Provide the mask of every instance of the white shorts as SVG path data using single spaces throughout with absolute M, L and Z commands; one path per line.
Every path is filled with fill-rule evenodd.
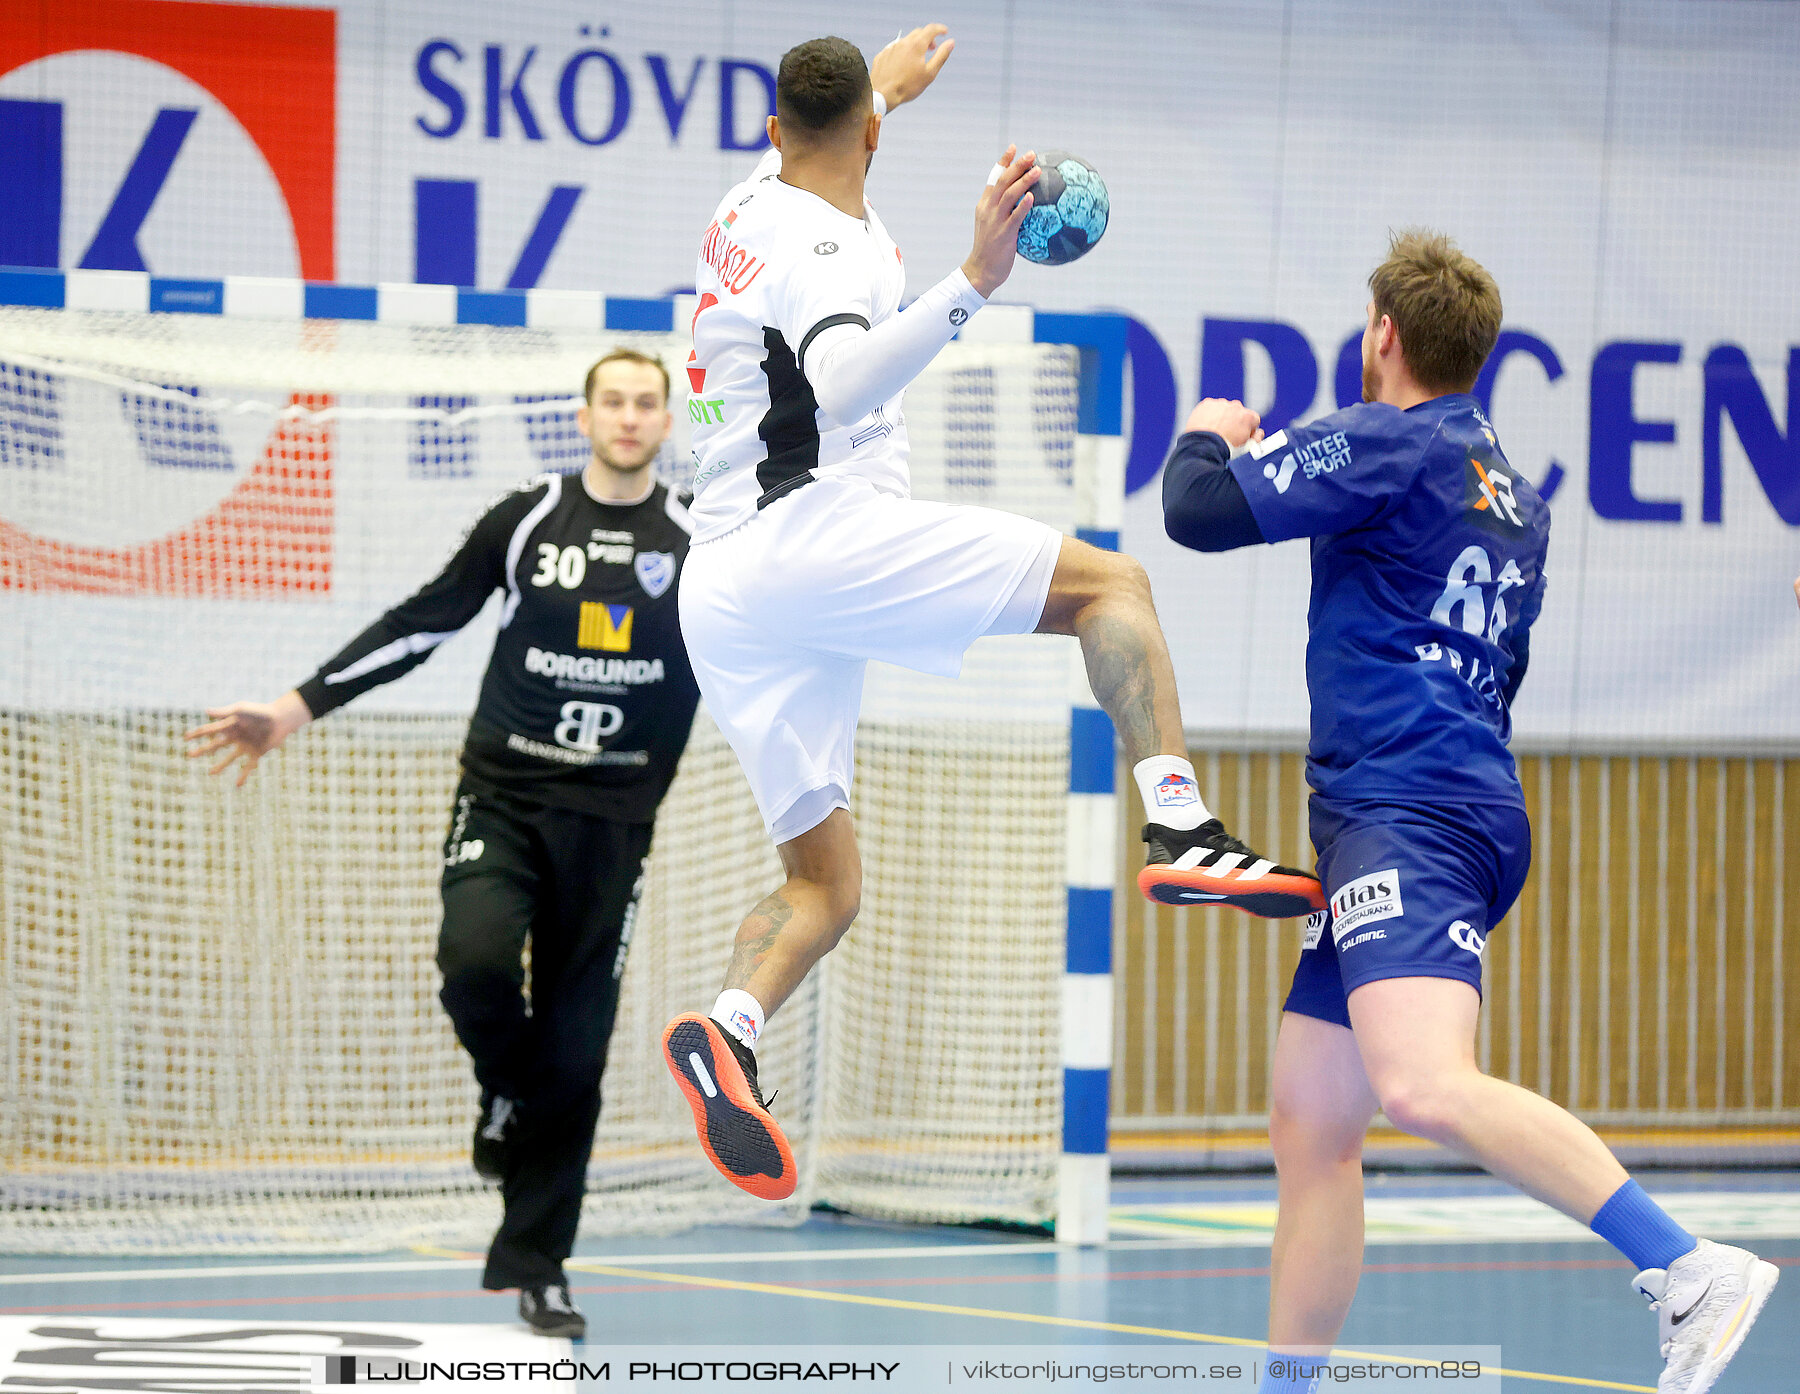
M 1063 535 L 1044 523 L 997 510 L 898 498 L 855 478 L 828 477 L 794 490 L 733 531 L 692 546 L 681 577 L 680 616 L 689 655 L 706 705 L 740 759 L 767 827 L 778 844 L 796 838 L 848 803 L 865 666 L 871 658 L 941 676 L 957 676 L 967 647 L 982 635 L 1032 632 L 1042 616 Z

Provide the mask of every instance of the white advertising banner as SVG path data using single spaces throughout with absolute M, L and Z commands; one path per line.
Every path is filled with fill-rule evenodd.
M 1188 725 L 1205 731 L 1291 734 L 1305 728 L 1306 549 L 1298 543 L 1215 558 L 1185 553 L 1162 535 L 1157 471 L 1185 411 L 1198 394 L 1244 396 L 1273 426 L 1329 412 L 1357 390 L 1350 341 L 1390 227 L 1444 228 L 1495 273 L 1506 303 L 1506 334 L 1480 385 L 1509 456 L 1552 501 L 1550 589 L 1516 716 L 1521 736 L 1544 743 L 1800 742 L 1800 621 L 1790 584 L 1800 568 L 1800 159 L 1800 8 L 1744 0 L 1458 6 L 1295 0 L 1285 5 L 952 4 L 901 17 L 891 7 L 803 0 L 777 7 L 691 0 L 605 11 L 542 0 L 345 0 L 337 5 L 215 6 L 172 0 L 14 0 L 0 17 L 0 188 L 0 265 L 142 269 L 163 277 L 290 276 L 355 283 L 423 281 L 660 296 L 690 285 L 698 237 L 719 194 L 756 159 L 780 53 L 803 38 L 838 31 L 872 53 L 903 23 L 943 18 L 958 44 L 936 87 L 886 120 L 869 188 L 920 289 L 961 261 L 986 168 L 1006 142 L 1082 155 L 1108 180 L 1114 214 L 1105 242 L 1078 264 L 1019 268 L 998 298 L 1061 311 L 1112 310 L 1132 316 L 1129 496 L 1122 544 L 1149 566 L 1177 660 Z M 44 527 L 83 541 L 81 512 L 49 523 L 4 512 L 21 491 L 0 479 L 0 547 Z M 0 448 L 0 476 L 33 465 Z

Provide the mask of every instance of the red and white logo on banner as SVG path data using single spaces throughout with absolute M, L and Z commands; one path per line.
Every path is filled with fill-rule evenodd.
M 207 279 L 236 274 L 333 279 L 336 25 L 333 11 L 162 0 L 16 0 L 0 26 L 0 182 L 30 194 L 0 209 L 0 264 L 149 272 L 154 276 Z M 331 433 L 311 423 L 248 430 L 170 401 L 0 363 L 0 589 L 122 594 L 316 596 L 331 589 L 333 503 Z

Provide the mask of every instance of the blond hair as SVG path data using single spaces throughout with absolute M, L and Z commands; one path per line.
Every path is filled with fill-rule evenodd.
M 1435 392 L 1470 391 L 1498 338 L 1503 314 L 1500 294 L 1491 275 L 1444 234 L 1417 228 L 1391 233 L 1388 256 L 1368 277 L 1376 316 L 1386 315 L 1395 325 L 1406 364 L 1421 386 Z

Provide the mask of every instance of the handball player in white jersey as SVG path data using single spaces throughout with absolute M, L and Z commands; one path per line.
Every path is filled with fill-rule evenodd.
M 1038 171 L 1010 147 L 976 207 L 974 244 L 966 261 L 904 308 L 900 253 L 863 193 L 885 112 L 921 94 L 954 47 L 940 24 L 898 38 L 868 68 L 857 48 L 841 38 L 814 39 L 787 52 L 779 68 L 769 156 L 721 201 L 701 243 L 689 384 L 704 421 L 693 436 L 697 464 L 693 543 L 679 592 L 682 626 L 704 701 L 739 756 L 788 878 L 743 920 L 723 990 L 710 1015 L 679 1015 L 664 1031 L 665 1060 L 689 1100 L 707 1154 L 732 1183 L 769 1200 L 788 1197 L 797 1184 L 793 1155 L 758 1091 L 753 1050 L 764 1023 L 847 930 L 858 912 L 862 868 L 848 807 L 864 669 L 871 658 L 952 677 L 975 638 L 1035 631 L 1079 636 L 1093 692 L 1115 723 L 1146 802 L 1150 868 L 1166 882 L 1193 887 L 1192 899 L 1281 919 L 1323 907 L 1317 879 L 1273 864 L 1230 836 L 1204 807 L 1187 757 L 1173 672 L 1142 566 L 1016 514 L 911 499 L 901 393 L 1008 277 Z

